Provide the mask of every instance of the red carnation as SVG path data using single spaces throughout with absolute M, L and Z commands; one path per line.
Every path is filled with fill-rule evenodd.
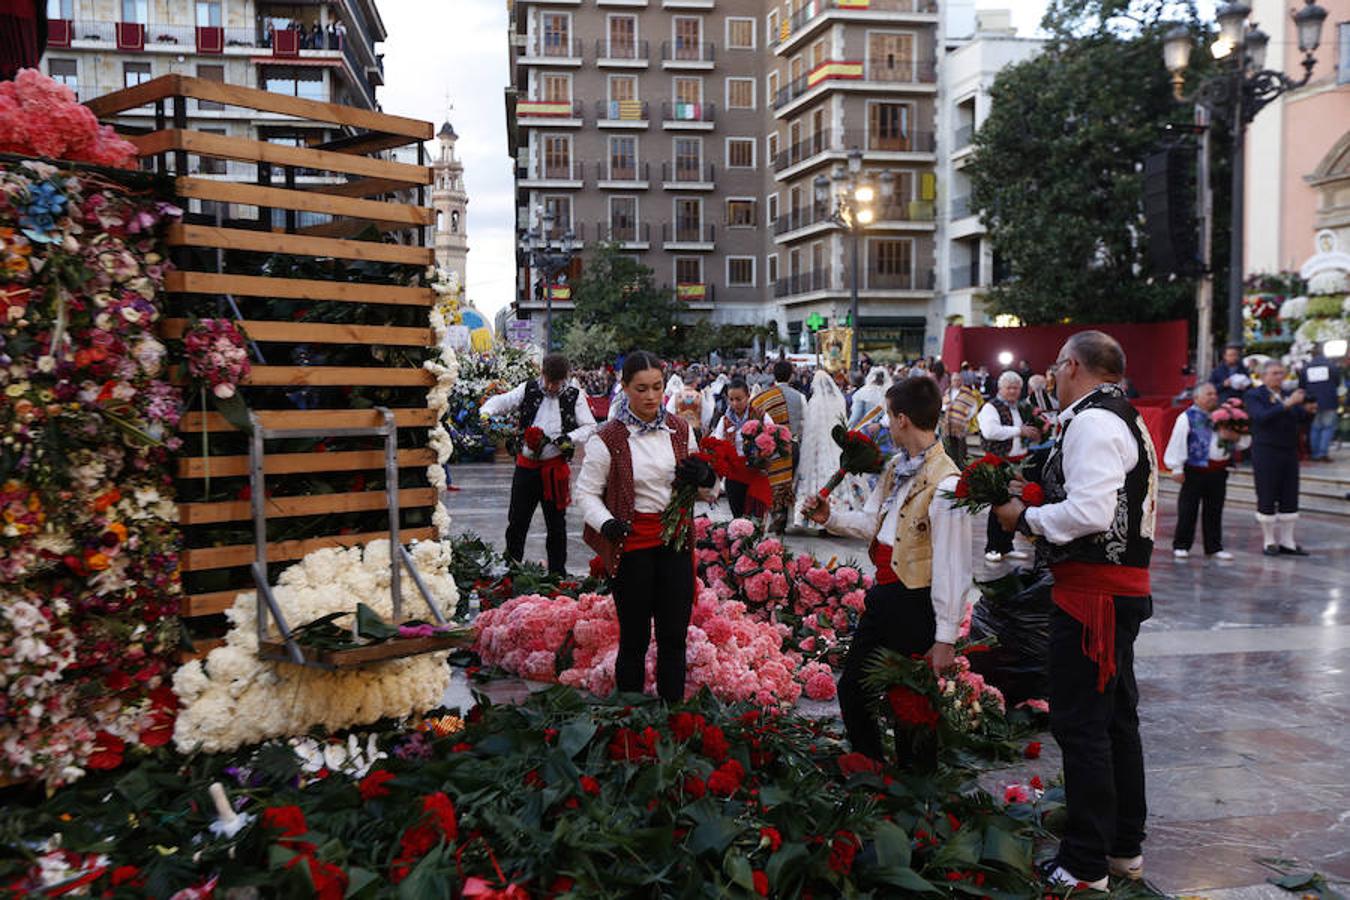
M 959 499 L 964 499 L 968 498 L 970 489 L 968 481 L 964 478 L 961 478 L 958 483 L 953 493 Z
M 319 860 L 311 854 L 296 855 L 285 867 L 292 868 L 302 859 L 306 861 L 314 888 L 314 897 L 318 900 L 341 900 L 345 897 L 348 885 L 348 876 L 340 867 Z
M 531 426 L 525 430 L 523 440 L 526 447 L 532 452 L 537 454 L 541 449 L 544 443 L 544 433 L 542 429 L 536 426 Z
M 266 829 L 280 831 L 282 837 L 298 837 L 308 832 L 308 826 L 304 815 L 298 806 L 290 805 L 278 807 L 270 807 L 264 810 L 263 819 L 263 825 Z
M 140 869 L 133 865 L 122 865 L 113 870 L 110 877 L 112 886 L 119 886 L 126 885 L 130 887 L 140 887 L 144 885 Z
M 898 685 L 891 688 L 887 693 L 887 699 L 892 710 L 899 722 L 905 725 L 935 728 L 940 716 L 927 697 L 905 686 Z
M 390 795 L 391 791 L 383 785 L 397 777 L 387 770 L 373 770 L 365 777 L 360 780 L 358 784 L 359 793 L 364 803 L 373 799 Z
M 1038 483 L 1028 483 L 1023 486 L 1021 494 L 1021 498 L 1024 504 L 1029 507 L 1035 507 L 1044 504 L 1045 497 L 1043 488 Z
M 707 789 L 707 785 L 703 779 L 696 775 L 689 775 L 684 778 L 682 785 L 682 791 L 694 799 L 699 799 L 706 795 Z
M 851 871 L 856 854 L 861 847 L 859 839 L 852 832 L 841 830 L 836 833 L 830 844 L 830 852 L 829 865 L 830 869 L 842 875 L 846 875 Z
M 1040 757 L 1042 748 L 1042 743 L 1033 741 L 1028 743 L 1024 749 L 1024 757 L 1028 759 L 1035 759 Z
M 766 841 L 771 853 L 778 851 L 782 844 L 781 834 L 774 828 L 769 826 L 765 826 L 760 829 L 761 844 Z
M 672 715 L 669 719 L 669 725 L 673 734 L 678 741 L 687 741 L 695 734 L 701 732 L 706 725 L 706 721 L 702 715 L 686 712 L 680 712 Z
M 655 748 L 660 735 L 650 725 L 640 734 L 629 728 L 624 727 L 617 730 L 608 747 L 609 756 L 612 760 L 619 761 L 639 762 L 656 758 Z
M 717 796 L 729 797 L 735 793 L 741 786 L 744 775 L 744 769 L 738 761 L 731 759 L 719 766 L 708 778 L 708 789 Z
M 124 759 L 125 743 L 122 739 L 105 731 L 96 732 L 94 750 L 85 762 L 86 768 L 100 770 L 108 770 L 115 769 L 122 765 Z
M 861 753 L 853 752 L 840 756 L 837 763 L 842 775 L 846 777 L 861 773 L 881 774 L 882 769 L 881 764 L 875 760 Z
M 729 752 L 729 746 L 721 728 L 717 726 L 709 726 L 703 730 L 701 746 L 702 753 L 714 762 L 720 763 L 725 760 Z
M 456 840 L 458 833 L 457 817 L 453 803 L 444 792 L 436 792 L 425 797 L 423 803 L 423 810 L 429 813 L 448 841 Z
M 149 724 L 139 732 L 138 737 L 140 744 L 147 747 L 157 747 L 166 745 L 172 738 L 176 717 L 174 712 L 156 709 L 151 715 Z
M 760 870 L 754 870 L 752 874 L 754 889 L 759 896 L 767 897 L 769 893 L 769 883 L 766 873 Z
M 580 785 L 583 791 L 592 796 L 599 796 L 601 789 L 599 782 L 594 777 L 587 775 L 580 776 Z

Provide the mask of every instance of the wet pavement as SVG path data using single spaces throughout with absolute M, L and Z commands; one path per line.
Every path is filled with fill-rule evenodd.
M 1136 647 L 1150 812 L 1146 864 L 1149 881 L 1170 894 L 1199 894 L 1218 900 L 1295 896 L 1266 884 L 1266 878 L 1293 867 L 1320 872 L 1344 892 L 1350 881 L 1350 572 L 1350 521 L 1307 514 L 1299 524 L 1297 539 L 1313 556 L 1269 558 L 1260 554 L 1260 535 L 1250 511 L 1234 508 L 1226 514 L 1225 546 L 1237 556 L 1232 562 L 1205 561 L 1198 552 L 1189 560 L 1174 561 L 1169 545 L 1175 519 L 1174 499 L 1164 497 L 1159 522 L 1159 547 L 1151 567 L 1156 611 L 1143 628 Z M 473 531 L 501 547 L 512 467 L 486 464 L 452 467 L 453 481 L 461 490 L 448 496 L 456 532 Z M 862 559 L 864 549 L 856 542 L 797 534 L 786 540 L 790 548 L 819 556 Z M 1043 758 L 992 777 L 1009 781 L 1056 775 L 1059 761 L 1048 735 Z M 580 521 L 572 514 L 568 569 L 583 572 L 591 554 L 580 539 Z M 527 546 L 527 559 L 543 559 L 543 523 L 538 516 Z M 1005 570 L 1008 563 L 989 566 L 977 545 L 976 577 L 982 580 Z M 528 690 L 524 682 L 497 686 L 503 699 Z M 834 704 L 814 704 L 803 712 L 830 715 Z M 725 505 L 712 514 L 726 517 Z

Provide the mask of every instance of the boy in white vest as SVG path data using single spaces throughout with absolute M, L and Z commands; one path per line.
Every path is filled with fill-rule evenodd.
M 972 518 L 939 492 L 954 492 L 960 475 L 936 434 L 942 399 L 935 380 L 917 375 L 897 382 L 885 393 L 890 433 L 899 452 L 892 458 L 861 512 L 831 512 L 829 500 L 813 497 L 804 505 L 804 514 L 833 533 L 870 541 L 869 555 L 876 566 L 876 583 L 867 593 L 838 688 L 841 713 L 852 748 L 877 760 L 883 757 L 880 733 L 862 679 L 871 657 L 881 647 L 906 655 L 925 654 L 936 671 L 952 665 L 958 628 L 965 611 L 965 596 L 971 584 Z

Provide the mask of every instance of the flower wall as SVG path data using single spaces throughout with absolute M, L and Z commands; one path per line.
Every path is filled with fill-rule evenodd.
M 87 769 L 116 767 L 127 745 L 163 745 L 172 732 L 175 704 L 167 684 L 178 639 L 178 532 L 169 457 L 179 443 L 173 432 L 183 409 L 178 389 L 168 380 L 164 346 L 155 336 L 166 264 L 159 241 L 160 229 L 180 216 L 178 208 L 157 199 L 145 176 L 110 176 L 31 161 L 0 166 L 0 465 L 0 776 L 59 784 L 79 778 Z M 8 120 L 11 86 L 0 86 L 0 123 Z

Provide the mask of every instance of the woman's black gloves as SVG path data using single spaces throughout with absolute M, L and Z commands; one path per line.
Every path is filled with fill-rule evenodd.
M 612 518 L 604 523 L 600 530 L 603 537 L 612 543 L 616 543 L 631 533 L 631 527 L 618 520 Z
M 716 482 L 716 473 L 711 465 L 702 460 L 692 457 L 686 459 L 677 466 L 676 473 L 676 481 L 681 484 L 702 488 L 712 488 Z

